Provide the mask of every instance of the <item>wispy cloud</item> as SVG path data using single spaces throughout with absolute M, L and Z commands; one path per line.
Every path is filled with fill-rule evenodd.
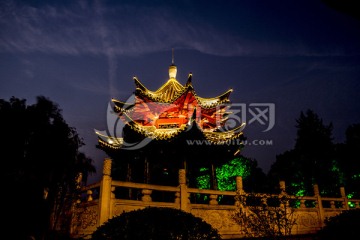
M 82 54 L 102 54 L 107 56 L 116 55 L 134 55 L 168 49 L 174 47 L 194 49 L 204 53 L 219 55 L 232 56 L 260 54 L 297 54 L 312 55 L 323 54 L 316 51 L 310 50 L 308 46 L 295 38 L 291 43 L 279 42 L 261 39 L 248 39 L 239 33 L 227 31 L 213 25 L 208 21 L 196 18 L 196 14 L 190 19 L 180 14 L 174 14 L 174 10 L 164 6 L 158 8 L 147 6 L 123 5 L 110 6 L 102 5 L 100 1 L 96 2 L 89 2 L 77 1 L 65 6 L 44 5 L 39 7 L 34 7 L 24 4 L 20 5 L 10 1 L 1 5 L 0 26 L 0 51 L 7 52 L 38 52 L 77 55 Z M 325 54 L 339 54 L 338 50 L 333 50 Z

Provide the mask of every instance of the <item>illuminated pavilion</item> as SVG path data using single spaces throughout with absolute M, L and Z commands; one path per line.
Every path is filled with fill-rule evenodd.
M 243 135 L 242 130 L 244 123 L 230 129 L 225 126 L 230 114 L 229 109 L 231 89 L 216 97 L 206 98 L 198 96 L 192 84 L 192 73 L 188 74 L 187 84 L 183 85 L 176 79 L 177 69 L 173 59 L 169 69 L 169 80 L 155 91 L 148 90 L 135 76 L 134 79 L 136 89 L 132 97 L 125 102 L 114 99 L 111 102 L 112 111 L 116 113 L 116 121 L 121 121 L 116 130 L 119 135 L 113 134 L 96 132 L 98 136 L 98 147 L 107 153 L 113 160 L 112 177 L 117 180 L 168 185 L 177 185 L 178 169 L 186 169 L 188 177 L 188 184 L 191 186 L 195 184 L 195 178 L 205 174 L 210 174 L 211 188 L 216 189 L 215 168 L 234 158 L 239 153 L 242 146 Z M 203 169 L 207 169 L 207 173 Z

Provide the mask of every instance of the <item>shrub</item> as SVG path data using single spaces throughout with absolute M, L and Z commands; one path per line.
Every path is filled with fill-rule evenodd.
M 111 219 L 96 230 L 92 235 L 92 240 L 114 239 L 141 240 L 152 239 L 184 239 L 188 240 L 197 239 L 222 239 L 218 233 L 217 230 L 200 218 L 194 216 L 181 210 L 169 208 L 165 208 L 147 207 L 147 208 L 124 213 Z
M 319 240 L 348 239 L 360 239 L 360 209 L 355 209 L 353 210 L 348 210 L 344 211 L 340 214 L 329 218 L 325 221 L 325 226 L 318 232 Z

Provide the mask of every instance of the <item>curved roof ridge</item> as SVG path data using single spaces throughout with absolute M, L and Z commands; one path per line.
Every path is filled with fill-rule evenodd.
M 183 125 L 179 128 L 173 129 L 167 129 L 165 130 L 161 129 L 157 129 L 154 127 L 145 127 L 140 124 L 139 124 L 134 121 L 128 123 L 131 128 L 132 129 L 145 137 L 158 140 L 167 140 L 172 138 L 176 136 L 180 133 L 186 130 L 187 125 Z
M 111 99 L 111 100 L 114 104 L 114 108 L 115 112 L 128 112 L 133 111 L 135 104 L 136 103 L 131 103 L 120 101 L 114 98 Z
M 201 106 L 205 108 L 210 108 L 219 105 L 219 104 L 226 103 L 230 102 L 229 97 L 233 89 L 229 89 L 229 90 L 218 96 L 210 98 L 205 98 L 201 97 L 196 94 L 195 95 L 196 98 Z
M 246 123 L 242 123 L 241 125 L 231 130 L 222 132 L 207 132 L 203 131 L 203 135 L 204 135 L 206 139 L 213 143 L 220 144 L 228 144 L 227 140 L 228 141 L 232 141 L 231 140 L 239 138 L 243 133 L 241 130 L 244 128 L 245 124 Z
M 168 81 L 157 90 L 152 94 L 160 98 L 165 102 L 169 102 L 174 100 L 174 97 L 178 97 L 177 96 L 182 94 L 186 88 L 174 78 L 170 78 Z
M 138 78 L 134 76 L 133 79 L 135 82 L 136 88 L 141 90 L 144 91 L 151 91 L 149 90 L 142 84 Z
M 161 86 L 155 91 L 152 91 L 147 88 L 135 77 L 134 78 L 135 83 L 137 92 L 151 98 L 152 101 L 156 101 L 166 103 L 170 103 L 176 100 L 186 92 L 186 91 L 191 90 L 198 102 L 201 107 L 207 109 L 215 107 L 220 104 L 230 102 L 229 97 L 233 89 L 230 89 L 223 93 L 215 97 L 210 98 L 206 98 L 198 96 L 195 91 L 194 87 L 192 85 L 192 73 L 189 73 L 188 79 L 185 85 L 182 85 L 175 77 L 171 77 Z
M 134 76 L 135 86 L 136 84 L 136 89 L 146 96 L 151 98 L 154 101 L 156 101 L 168 103 L 173 101 L 184 92 L 187 88 L 180 83 L 174 78 L 171 78 L 159 88 L 155 91 L 152 91 L 147 88 L 135 77 Z
M 158 129 L 154 126 L 143 126 L 135 121 L 125 112 L 121 115 L 125 117 L 126 125 L 127 123 L 129 127 L 130 125 L 130 128 L 146 137 L 159 140 L 165 140 L 170 139 L 186 129 L 188 125 L 183 125 L 179 128 L 169 129 Z

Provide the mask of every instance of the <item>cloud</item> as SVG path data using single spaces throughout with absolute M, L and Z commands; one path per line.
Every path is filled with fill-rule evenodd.
M 342 53 L 337 50 L 314 51 L 298 39 L 285 42 L 272 39 L 254 38 L 246 38 L 246 33 L 223 29 L 215 24 L 216 19 L 197 17 L 198 13 L 194 12 L 178 14 L 175 9 L 165 5 L 158 7 L 153 7 L 149 5 L 102 5 L 102 1 L 88 2 L 80 1 L 72 2 L 64 6 L 46 5 L 35 7 L 30 5 L 14 3 L 10 1 L 0 6 L 2 10 L 0 14 L 0 52 L 38 52 L 70 55 L 89 54 L 99 54 L 108 56 L 119 55 L 135 55 L 169 49 L 174 47 L 197 50 L 204 53 L 217 55 L 230 56 L 281 54 L 310 55 L 332 54 L 337 55 Z
M 103 54 L 107 55 L 116 54 L 134 55 L 168 49 L 177 46 L 184 48 L 195 49 L 202 52 L 219 55 L 240 55 L 245 54 L 249 51 L 240 44 L 238 40 L 201 22 L 190 22 L 186 19 L 175 19 L 169 10 L 165 8 L 138 7 L 126 5 L 109 8 L 98 3 L 91 5 L 82 4 L 63 7 L 47 6 L 36 8 L 27 5 L 21 6 L 15 6 L 4 13 L 0 21 L 2 36 L 0 43 L 1 51 L 38 52 L 75 55 L 80 54 Z

